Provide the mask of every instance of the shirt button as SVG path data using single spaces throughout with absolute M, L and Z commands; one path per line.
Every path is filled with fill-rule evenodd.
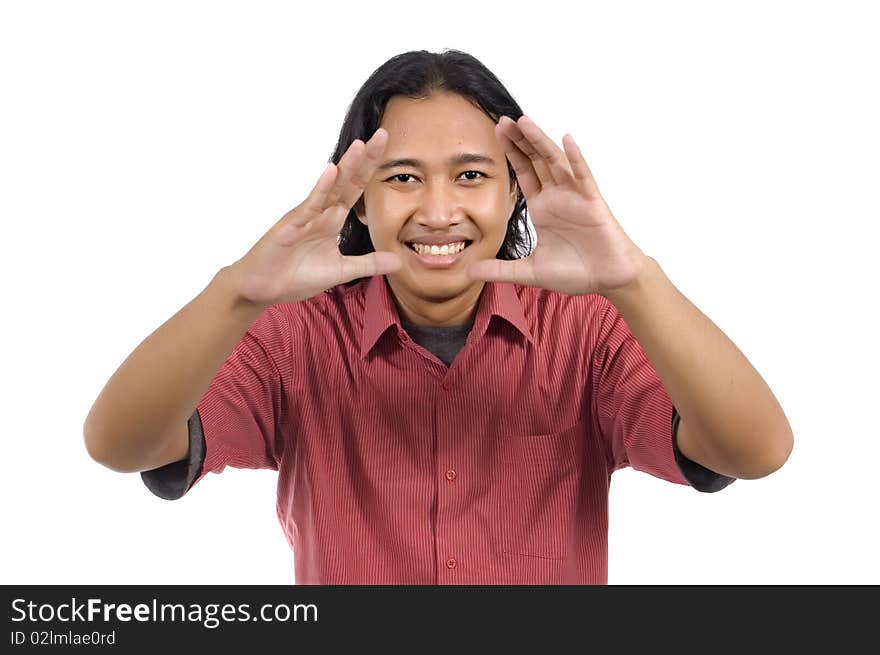
M 457 566 L 457 562 L 455 558 L 450 558 L 446 561 L 446 565 L 448 569 L 453 569 Z
M 446 471 L 445 476 L 447 480 L 451 482 L 455 480 L 457 474 L 455 470 L 451 469 Z

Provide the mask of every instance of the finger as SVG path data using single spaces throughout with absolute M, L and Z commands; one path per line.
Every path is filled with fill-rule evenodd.
M 325 198 L 320 213 L 321 219 L 314 227 L 323 234 L 339 234 L 354 201 L 349 199 L 354 196 L 355 201 L 359 195 L 362 182 L 359 171 L 366 156 L 367 144 L 356 138 L 349 146 L 337 166 L 339 172 L 335 183 Z
M 342 204 L 346 207 L 346 211 L 350 210 L 360 197 L 366 187 L 372 179 L 374 173 L 380 162 L 387 144 L 388 132 L 382 128 L 378 128 L 366 144 L 363 156 L 355 166 L 352 174 L 343 190 Z
M 538 178 L 543 186 L 547 186 L 556 184 L 549 167 L 544 157 L 538 152 L 530 141 L 524 134 L 518 123 L 509 124 L 505 124 L 504 129 L 506 134 L 522 153 L 529 158 L 531 164 L 535 171 Z
M 504 124 L 514 124 L 513 120 L 506 116 L 502 116 L 495 128 L 496 135 L 515 173 L 517 181 L 527 201 L 541 190 L 541 183 L 530 160 L 513 142 L 504 132 Z
M 563 145 L 567 156 L 571 164 L 574 177 L 578 182 L 582 184 L 589 194 L 593 197 L 599 197 L 600 195 L 598 187 L 592 174 L 590 169 L 572 135 L 568 134 L 563 137 Z
M 337 166 L 339 169 L 339 174 L 335 183 L 325 201 L 324 210 L 342 201 L 343 194 L 353 175 L 364 155 L 365 145 L 363 141 L 359 139 L 355 139 L 349 146 L 341 158 Z
M 571 184 L 573 180 L 573 174 L 564 151 L 547 136 L 533 120 L 524 115 L 518 120 L 517 125 L 529 144 L 534 150 L 537 156 L 543 159 L 555 182 L 560 185 Z
M 398 254 L 385 251 L 376 251 L 365 255 L 351 256 L 343 256 L 343 283 L 359 278 L 376 276 L 394 272 L 402 268 L 402 260 Z
M 539 286 L 535 279 L 532 263 L 528 258 L 513 260 L 485 259 L 471 264 L 468 269 L 468 274 L 471 279 L 492 282 L 509 282 L 534 287 Z
M 387 143 L 388 133 L 382 128 L 378 128 L 364 146 L 362 150 L 358 147 L 357 158 L 346 159 L 345 174 L 337 183 L 338 196 L 332 192 L 325 213 L 326 224 L 323 228 L 337 235 L 342 228 L 353 206 L 362 195 L 380 161 Z
M 322 213 L 326 199 L 337 178 L 338 169 L 331 161 L 326 167 L 318 179 L 315 185 L 303 203 L 285 214 L 280 222 L 287 223 L 298 226 L 307 223 Z

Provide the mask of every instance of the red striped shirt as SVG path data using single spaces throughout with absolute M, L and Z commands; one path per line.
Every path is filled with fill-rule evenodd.
M 676 484 L 690 484 L 676 464 L 672 441 L 672 403 L 648 359 L 611 302 L 599 295 L 573 296 L 511 284 L 486 283 L 468 340 L 449 368 L 405 333 L 383 275 L 346 287 L 341 285 L 301 303 L 271 305 L 252 325 L 221 368 L 198 406 L 206 447 L 204 465 L 193 485 L 209 472 L 220 473 L 225 466 L 278 470 L 277 513 L 294 555 L 297 584 L 607 584 L 608 485 L 613 471 L 626 465 Z

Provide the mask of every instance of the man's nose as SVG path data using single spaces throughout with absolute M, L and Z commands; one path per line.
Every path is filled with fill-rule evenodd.
M 441 229 L 461 222 L 462 210 L 459 190 L 451 183 L 436 182 L 427 184 L 421 198 L 416 217 L 419 223 L 432 228 Z

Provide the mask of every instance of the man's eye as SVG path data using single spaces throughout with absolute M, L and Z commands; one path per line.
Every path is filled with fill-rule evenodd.
M 390 177 L 385 181 L 395 181 L 406 184 L 410 178 L 415 177 L 410 174 L 407 174 L 398 174 Z M 481 178 L 474 176 L 480 176 L 483 178 L 488 177 L 480 171 L 470 170 L 460 174 L 466 176 L 472 174 L 473 176 L 465 177 L 469 181 L 476 181 Z

